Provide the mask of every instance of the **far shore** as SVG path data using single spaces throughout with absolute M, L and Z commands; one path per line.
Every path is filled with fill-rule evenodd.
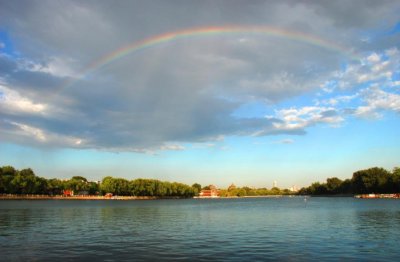
M 147 196 L 110 196 L 88 195 L 62 196 L 64 195 L 24 195 L 4 194 L 0 194 L 0 200 L 148 200 L 171 199 L 188 199 L 183 197 L 169 197 Z M 189 199 L 230 199 L 249 198 L 280 198 L 303 197 L 333 197 L 331 198 L 340 197 L 370 198 L 400 198 L 400 194 L 371 194 L 359 195 L 341 194 L 336 195 L 271 195 L 249 196 L 240 196 L 242 197 L 234 196 L 208 197 L 200 197 L 196 196 Z
M 0 194 L 0 200 L 146 200 L 169 199 L 187 199 L 182 197 L 168 197 L 146 196 L 111 196 L 85 195 L 77 195 L 73 196 L 53 195 L 55 196 L 47 195 L 22 195 L 4 194 Z M 250 198 L 271 198 L 290 197 L 294 197 L 294 195 L 263 195 L 261 196 L 244 196 L 240 197 L 236 196 L 208 197 L 193 197 L 193 199 L 227 199 Z
M 145 196 L 111 196 L 113 197 L 108 196 L 86 195 L 67 196 L 57 195 L 52 196 L 48 195 L 17 195 L 5 194 L 0 196 L 0 200 L 145 200 L 168 199 L 181 199 L 178 197 L 165 197 Z
M 146 200 L 169 199 L 188 199 L 183 197 L 168 197 L 146 196 L 111 196 L 85 195 L 77 195 L 73 196 L 53 195 L 55 196 L 47 195 L 24 195 L 4 194 L 0 194 L 0 200 Z M 240 196 L 242 197 L 234 196 L 207 197 L 200 197 L 196 196 L 191 199 L 227 199 L 250 198 L 272 198 L 291 197 L 295 197 L 295 195 L 261 195 L 259 196 Z

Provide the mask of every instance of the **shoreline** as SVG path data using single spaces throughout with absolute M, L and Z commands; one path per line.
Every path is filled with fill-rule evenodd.
M 271 198 L 302 197 L 295 195 L 272 195 L 250 196 L 244 196 L 238 197 L 239 196 L 216 197 L 201 197 L 197 196 L 191 197 L 168 197 L 146 196 L 101 196 L 91 195 L 83 196 L 85 195 L 67 196 L 57 195 L 53 196 L 45 195 L 26 195 L 0 194 L 0 201 L 3 200 L 151 200 L 174 199 L 234 199 L 257 198 Z
M 363 199 L 400 199 L 400 193 L 394 194 L 377 194 L 371 193 L 373 194 L 362 194 L 353 196 L 356 198 Z
M 54 196 L 44 195 L 13 195 L 7 194 L 9 195 L 0 195 L 0 200 L 146 200 L 169 199 L 184 199 L 186 198 L 174 197 L 166 197 L 144 196 L 114 196 L 110 197 L 108 196 L 99 196 L 91 195 L 85 196 L 81 195 L 75 196 L 66 196 L 58 195 Z
M 110 196 L 84 195 L 68 196 L 56 195 L 52 196 L 48 195 L 22 195 L 4 194 L 0 194 L 0 201 L 3 200 L 146 200 L 179 199 L 234 199 L 257 198 L 285 198 L 308 197 L 326 197 L 330 198 L 343 197 L 351 197 L 361 199 L 400 199 L 400 194 L 372 194 L 350 195 L 346 194 L 338 195 L 276 195 L 250 196 L 245 196 L 239 197 L 235 196 L 221 197 L 201 197 L 197 196 L 191 197 L 168 197 L 146 196 Z
M 188 198 L 182 197 L 167 197 L 145 196 L 111 196 L 113 197 L 105 196 L 99 196 L 91 195 L 85 196 L 81 195 L 73 196 L 67 196 L 57 195 L 53 196 L 45 195 L 17 195 L 8 194 L 4 195 L 0 195 L 0 200 L 150 200 L 173 199 L 223 199 L 258 198 L 271 198 L 292 197 L 296 197 L 293 195 L 274 195 L 252 196 L 245 196 L 239 197 L 235 196 L 221 197 L 200 197 L 196 196 Z

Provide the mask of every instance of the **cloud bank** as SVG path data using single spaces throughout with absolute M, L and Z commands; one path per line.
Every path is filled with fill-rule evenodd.
M 324 125 L 337 128 L 350 117 L 378 118 L 388 111 L 399 113 L 399 52 L 394 43 L 399 40 L 399 33 L 391 31 L 397 22 L 400 5 L 395 1 L 334 1 L 305 1 L 297 3 L 291 1 L 229 2 L 219 1 L 183 2 L 175 1 L 119 1 L 115 3 L 107 1 L 1 1 L 0 6 L 0 29 L 6 33 L 13 44 L 0 40 L 0 135 L 3 141 L 42 147 L 90 148 L 114 151 L 152 152 L 162 150 L 185 150 L 184 143 L 208 143 L 232 136 L 304 135 L 311 126 Z M 186 38 L 159 44 L 125 56 L 82 77 L 81 72 L 94 61 L 124 46 L 155 36 L 183 29 L 210 26 L 220 26 L 233 24 L 250 27 L 266 25 L 309 35 L 347 48 L 358 54 L 358 60 L 339 52 L 287 38 L 253 33 L 220 34 Z M 242 106 L 258 102 L 267 113 L 263 115 L 235 115 Z M 388 33 L 384 35 L 374 34 L 378 29 Z

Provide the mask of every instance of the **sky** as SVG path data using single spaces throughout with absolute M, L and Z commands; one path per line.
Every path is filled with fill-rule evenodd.
M 30 167 L 41 177 L 63 179 L 78 175 L 97 181 L 108 175 L 129 179 L 146 178 L 228 187 L 232 183 L 238 186 L 271 187 L 275 180 L 280 188 L 307 186 L 316 181 L 324 182 L 328 177 L 351 178 L 354 171 L 376 166 L 390 170 L 399 165 L 400 143 L 400 1 L 306 1 L 188 1 L 178 0 L 148 1 L 0 0 L 0 166 L 11 165 L 19 169 Z

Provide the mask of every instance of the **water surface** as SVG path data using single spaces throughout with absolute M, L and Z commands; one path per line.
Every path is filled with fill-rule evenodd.
M 0 201 L 0 259 L 5 261 L 84 260 L 118 261 L 125 260 L 184 260 L 255 261 L 278 260 L 292 261 L 331 260 L 400 261 L 400 250 L 398 242 L 400 235 L 400 201 L 393 199 L 313 198 L 309 198 L 306 202 L 300 197 L 288 198 L 197 199 L 175 200 L 125 201 L 100 200 L 94 201 L 36 200 L 8 200 Z

